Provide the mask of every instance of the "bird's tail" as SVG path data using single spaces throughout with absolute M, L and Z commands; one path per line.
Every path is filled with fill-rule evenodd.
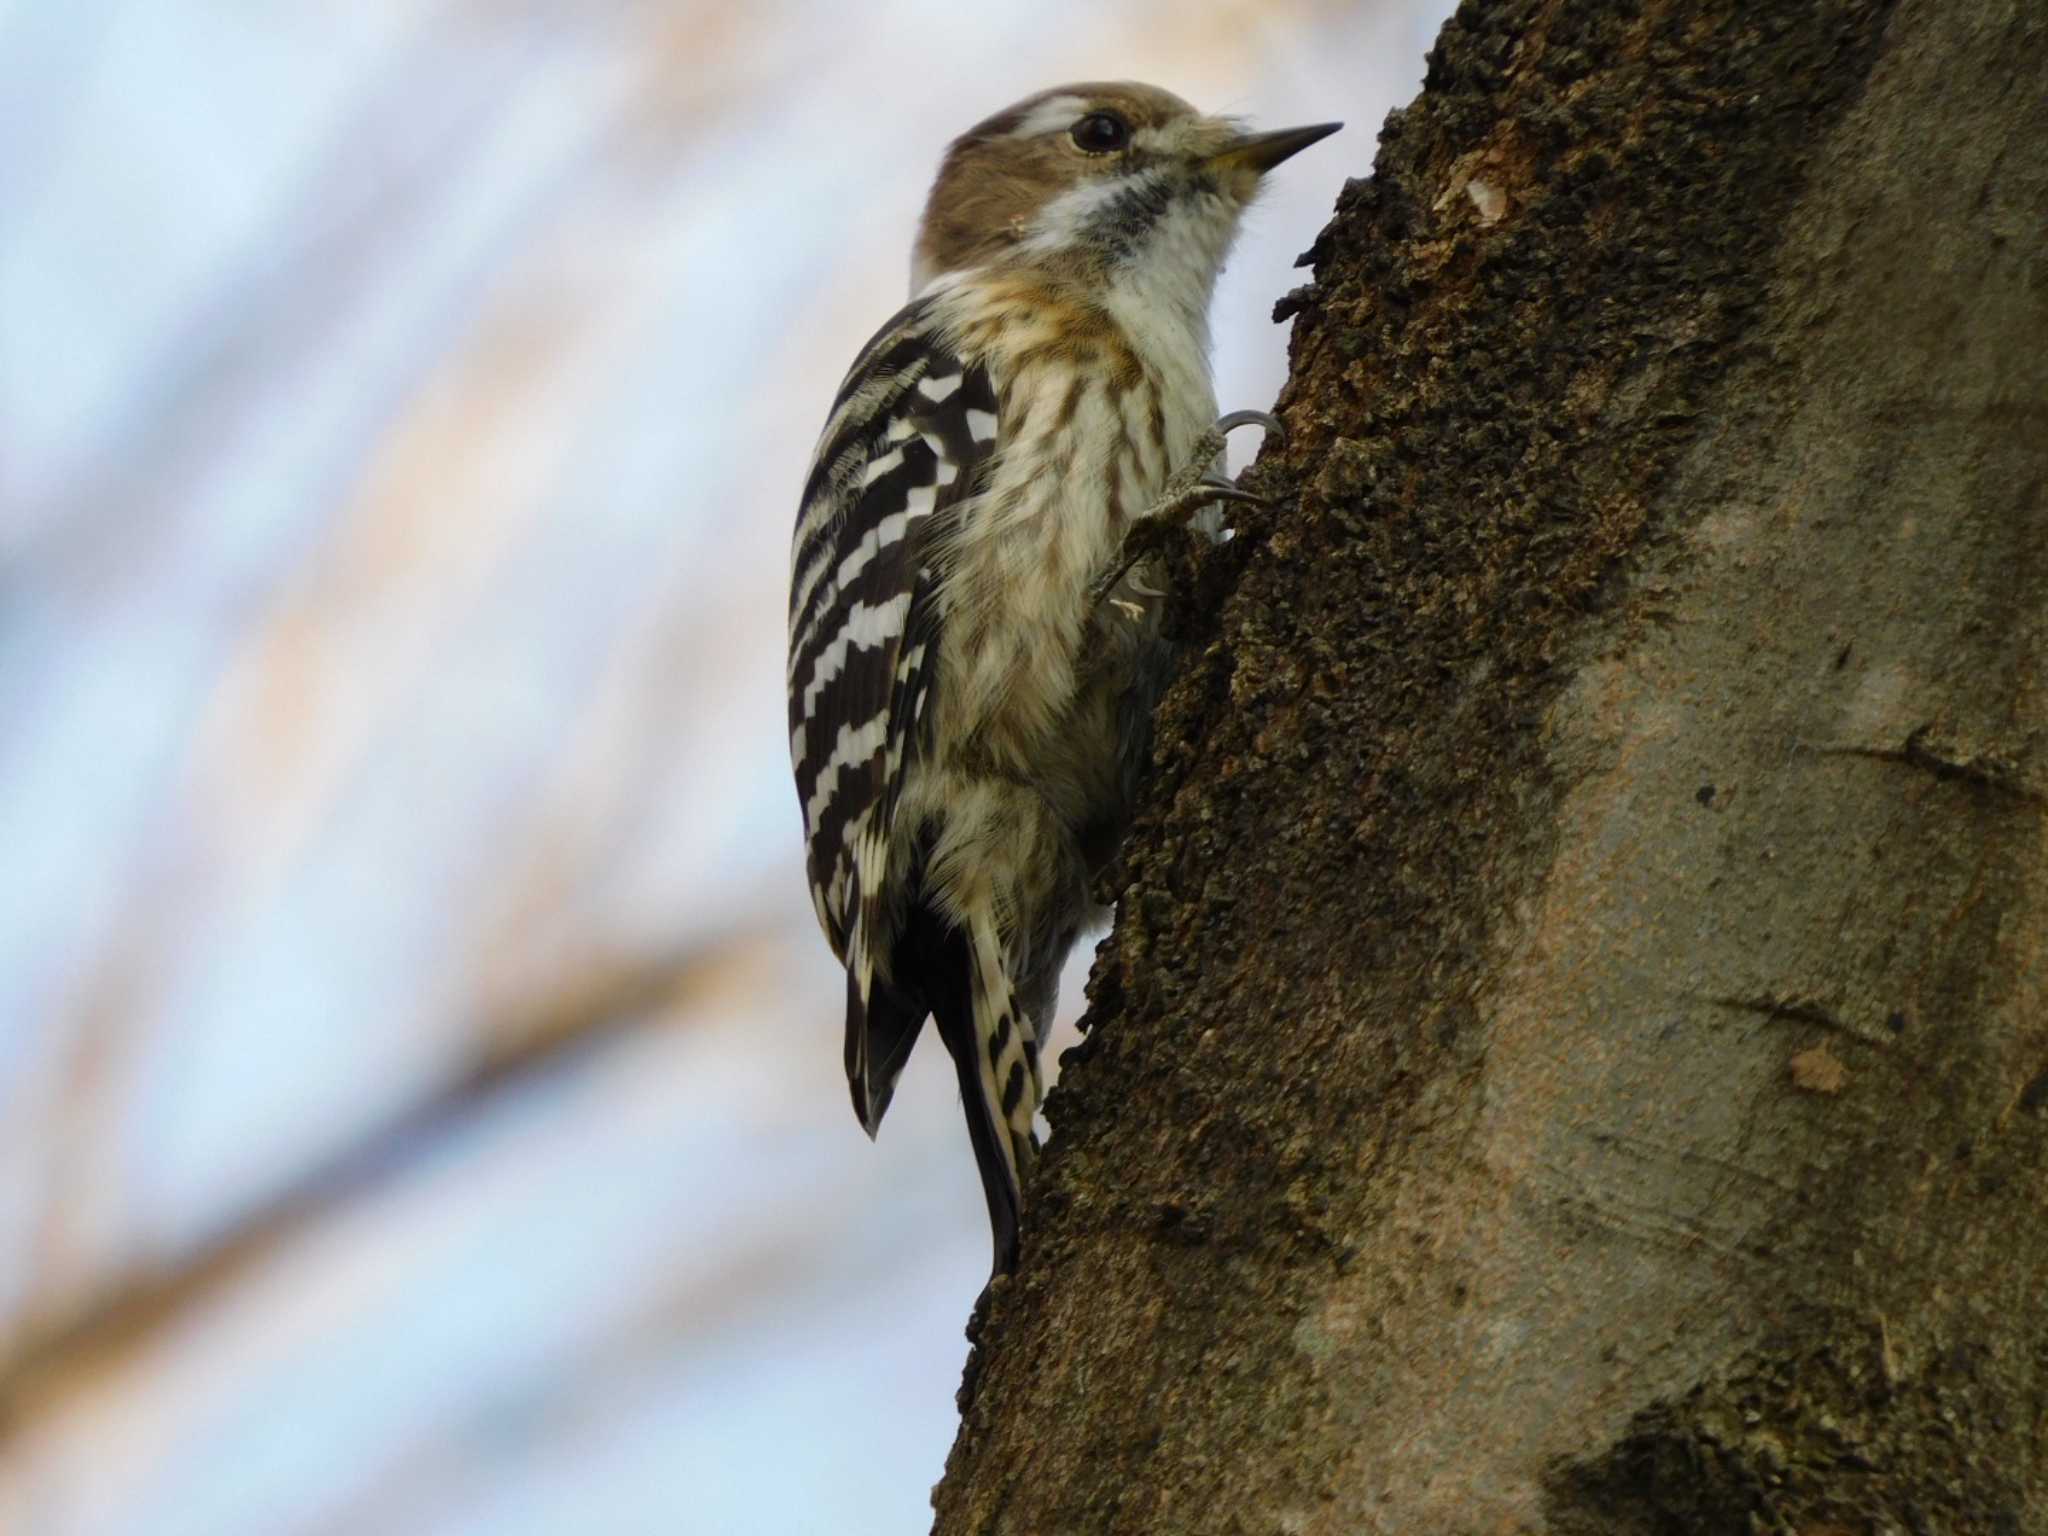
M 878 974 L 878 945 L 883 944 L 881 887 L 886 846 L 880 836 L 864 829 L 856 845 L 856 864 L 861 892 L 847 944 L 847 999 L 845 1033 L 845 1065 L 855 1112 L 871 1139 L 877 1133 L 911 1049 L 930 1010 L 921 996 L 897 988 Z
M 1038 1152 L 1032 1121 L 1042 1094 L 1035 1021 L 1021 1008 L 1005 962 L 1000 937 L 993 921 L 971 921 L 963 932 L 964 989 L 933 1001 L 940 1032 L 955 1063 L 969 1132 L 983 1181 L 993 1235 L 995 1273 L 1010 1273 L 1016 1261 L 1022 1187 Z

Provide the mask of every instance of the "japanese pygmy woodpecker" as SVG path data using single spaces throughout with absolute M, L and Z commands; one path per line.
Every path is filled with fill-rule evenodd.
M 834 400 L 804 488 L 793 540 L 788 675 L 791 747 L 816 913 L 847 974 L 845 1064 L 856 1114 L 872 1136 L 928 1014 L 953 1059 L 990 1212 L 998 1273 L 1012 1269 L 1058 972 L 1093 909 L 1089 886 L 1124 832 L 1172 653 L 1161 631 L 1161 571 L 1130 531 L 1150 519 L 1180 523 L 1226 499 L 1250 499 L 1219 473 L 1224 433 L 1241 424 L 1278 425 L 1255 411 L 1217 419 L 1209 368 L 1208 311 L 1214 282 L 1261 175 L 1339 125 L 1251 134 L 1149 85 L 1075 84 L 1041 92 L 980 123 L 950 144 L 924 212 L 912 266 L 912 299 L 859 354 Z

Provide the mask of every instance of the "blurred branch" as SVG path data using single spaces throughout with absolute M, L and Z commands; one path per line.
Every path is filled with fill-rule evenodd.
M 759 934 L 739 930 L 673 953 L 593 962 L 473 1031 L 481 1049 L 468 1069 L 431 1095 L 397 1112 L 364 1137 L 253 1208 L 210 1243 L 168 1268 L 140 1273 L 51 1326 L 31 1327 L 0 1362 L 0 1447 L 5 1444 L 34 1402 L 117 1361 L 171 1320 L 223 1291 L 274 1252 L 348 1203 L 368 1197 L 405 1172 L 420 1153 L 506 1094 L 573 1067 L 590 1053 L 660 1024 Z

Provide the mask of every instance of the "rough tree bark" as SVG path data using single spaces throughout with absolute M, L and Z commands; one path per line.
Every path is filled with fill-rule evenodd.
M 1433 52 L 1424 96 L 1387 123 L 1373 178 L 1349 185 L 1298 294 L 1287 443 L 1255 471 L 1277 502 L 1186 577 L 1192 661 L 1162 709 L 1160 763 L 1116 885 L 1121 911 L 1091 978 L 1090 1032 L 1063 1077 L 1018 1276 L 993 1292 L 962 1387 L 963 1427 L 935 1499 L 940 1533 L 1983 1533 L 2048 1531 L 2048 147 L 2048 10 L 2036 0 L 1508 0 L 1464 6 Z

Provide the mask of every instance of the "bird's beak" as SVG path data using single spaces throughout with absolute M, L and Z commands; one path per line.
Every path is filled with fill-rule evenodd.
M 1245 135 L 1210 158 L 1209 165 L 1218 170 L 1245 168 L 1262 175 L 1303 149 L 1338 131 L 1344 125 L 1333 122 Z

